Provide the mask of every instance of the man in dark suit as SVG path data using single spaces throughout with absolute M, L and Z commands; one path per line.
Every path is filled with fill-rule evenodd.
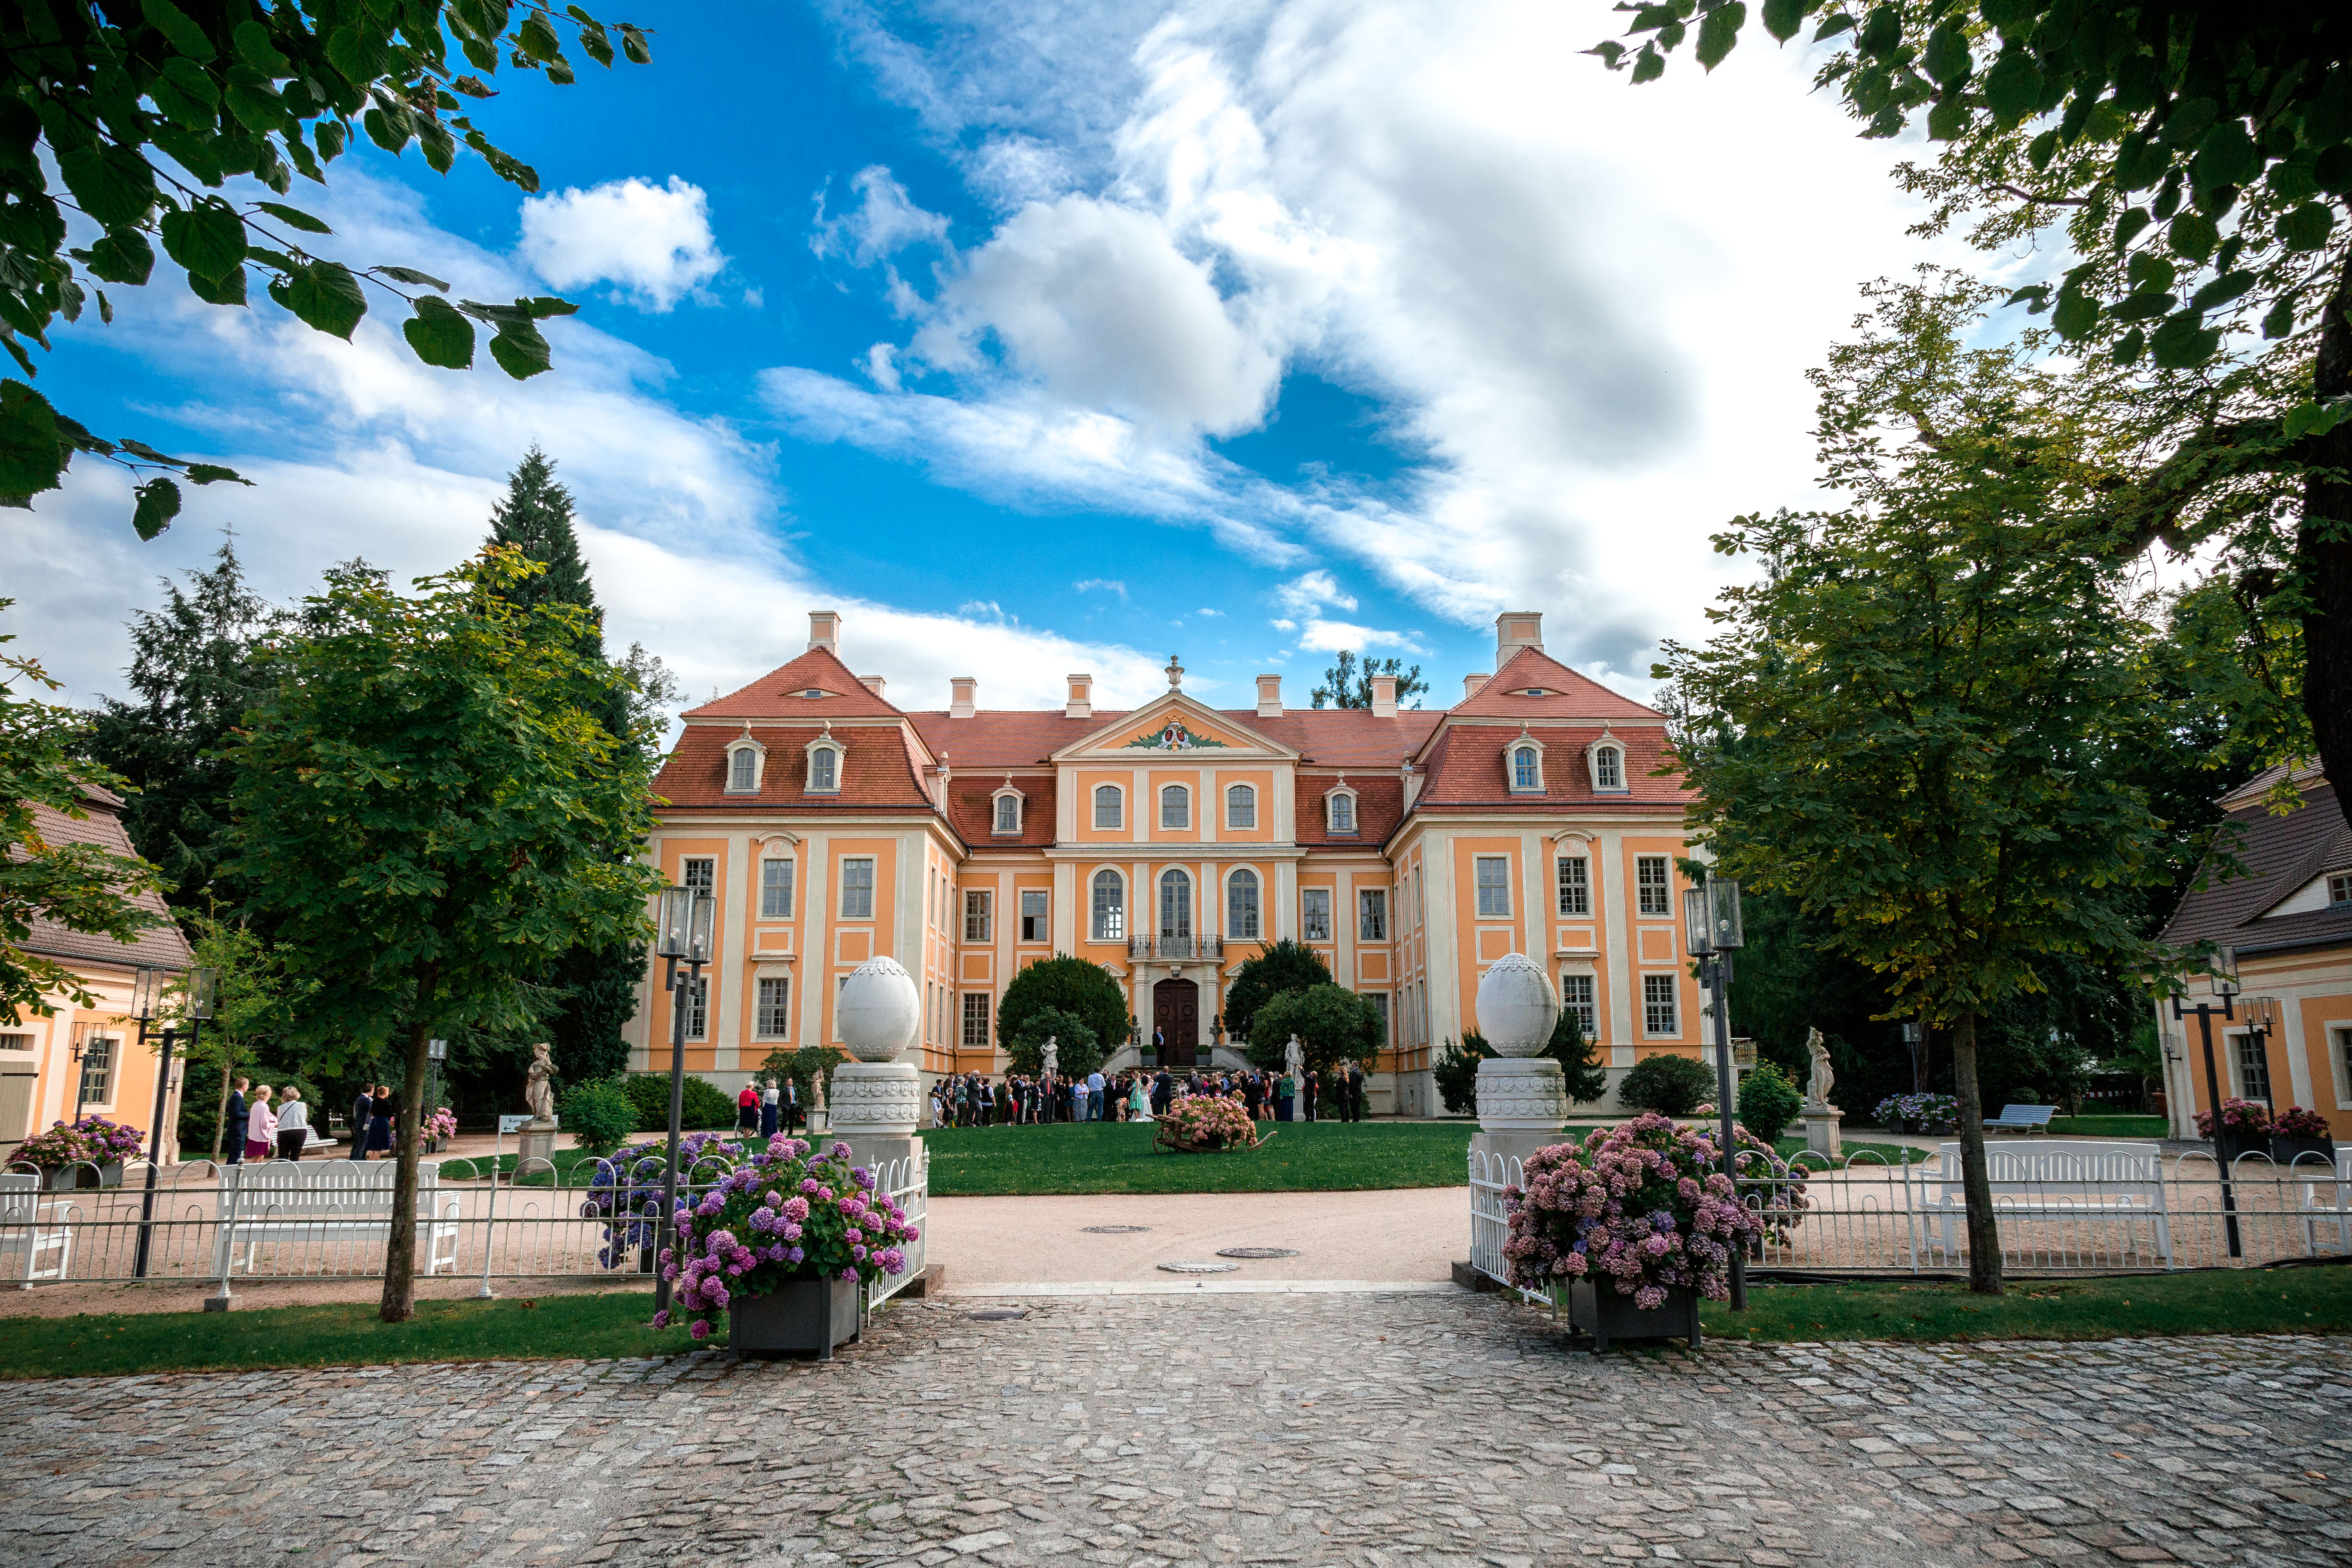
M 233 1090 L 228 1101 L 226 1129 L 226 1163 L 235 1164 L 242 1163 L 250 1119 L 250 1112 L 245 1092 L 249 1085 L 249 1079 L 239 1077 L 235 1081 Z
M 373 1111 L 373 1101 L 368 1088 L 363 1084 L 353 1103 L 350 1131 L 351 1147 L 348 1157 L 352 1160 L 365 1162 L 366 1140 Z
M 1363 1120 L 1366 1085 L 1366 1079 L 1360 1063 L 1351 1062 L 1348 1068 L 1345 1089 L 1348 1120 L 1360 1122 Z

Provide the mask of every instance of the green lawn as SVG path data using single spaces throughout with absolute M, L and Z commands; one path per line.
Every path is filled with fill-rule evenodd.
M 930 1191 L 935 1196 L 1209 1193 L 1370 1189 L 1466 1185 L 1466 1153 L 1473 1123 L 1316 1122 L 1263 1125 L 1277 1134 L 1255 1150 L 1196 1154 L 1154 1153 L 1151 1124 L 1114 1122 L 929 1130 L 923 1134 L 930 1158 Z
M 2074 1117 L 2053 1116 L 2049 1132 L 2054 1136 L 2092 1137 L 2165 1138 L 2170 1136 L 2170 1124 L 2165 1117 L 2152 1115 L 2094 1115 Z
M 174 1370 L 216 1370 L 508 1359 L 614 1358 L 671 1353 L 691 1346 L 682 1330 L 658 1332 L 647 1327 L 654 1310 L 651 1290 L 418 1303 L 417 1316 L 404 1325 L 384 1324 L 373 1305 L 347 1304 L 235 1310 L 227 1313 L 146 1313 L 0 1319 L 0 1378 L 102 1375 Z
M 2193 1333 L 2352 1332 L 2352 1267 L 2319 1267 L 2287 1269 L 2210 1270 L 2122 1278 L 2012 1280 L 2001 1298 L 1974 1296 L 1963 1283 L 1937 1281 L 1751 1286 L 1744 1314 L 1715 1303 L 1702 1303 L 1703 1328 L 1708 1336 L 1762 1342 L 1881 1339 L 1925 1342 L 2010 1339 L 2086 1340 Z

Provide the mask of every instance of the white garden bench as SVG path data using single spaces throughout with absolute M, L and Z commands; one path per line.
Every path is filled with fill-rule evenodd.
M 278 1162 L 225 1167 L 220 1176 L 214 1264 L 215 1277 L 226 1277 L 235 1250 L 243 1250 L 243 1268 L 251 1272 L 258 1246 L 265 1241 L 378 1240 L 386 1237 L 393 1220 L 393 1191 L 397 1170 L 395 1163 L 325 1160 L 314 1163 Z M 425 1261 L 427 1274 L 455 1268 L 462 1199 L 439 1194 L 436 1164 L 419 1164 L 415 1217 L 429 1222 L 418 1228 L 426 1244 Z
M 2046 1131 L 2057 1108 L 2053 1106 L 2012 1104 L 2004 1106 L 1999 1118 L 1987 1120 L 1983 1124 L 1988 1131 L 2014 1131 L 2029 1132 Z
M 1988 1145 L 1985 1153 L 1994 1205 L 1998 1215 L 2081 1219 L 2152 1220 L 2158 1253 L 2168 1267 L 2172 1258 L 2161 1151 L 2153 1143 L 2050 1140 L 2025 1145 Z M 1942 1250 L 1955 1254 L 1955 1225 L 1964 1217 L 1966 1206 L 1959 1144 L 1939 1143 L 1934 1160 L 1912 1168 L 1918 1173 L 1916 1211 L 1938 1224 Z
M 24 1255 L 24 1268 L 8 1270 L 28 1290 L 36 1281 L 64 1279 L 69 1266 L 72 1238 L 70 1228 L 61 1219 L 73 1205 L 71 1199 L 45 1201 L 41 1194 L 41 1175 L 29 1173 L 0 1173 L 0 1258 L 19 1253 Z M 40 1262 L 43 1253 L 55 1253 L 55 1264 L 43 1268 Z
M 2306 1235 L 2306 1252 L 2316 1257 L 2318 1226 L 2332 1221 L 2336 1231 L 2337 1250 L 2352 1253 L 2352 1148 L 2336 1149 L 2331 1174 L 2303 1182 L 2300 1208 Z M 2305 1158 L 2290 1166 L 2290 1174 L 2298 1176 L 2315 1173 L 2315 1162 Z

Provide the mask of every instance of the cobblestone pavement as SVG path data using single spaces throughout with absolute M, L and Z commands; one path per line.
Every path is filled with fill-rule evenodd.
M 834 1363 L 732 1363 L 709 1352 L 653 1361 L 374 1368 L 320 1373 L 194 1374 L 0 1385 L 0 1539 L 13 1565 L 739 1562 L 775 1568 L 995 1568 L 1345 1563 L 1366 1568 L 1510 1568 L 1617 1558 L 1775 1564 L 2352 1561 L 2352 1340 L 2312 1337 L 1962 1347 L 1738 1346 L 1598 1358 L 1573 1350 L 1546 1315 L 1485 1296 L 1328 1296 L 1034 1300 L 1019 1321 L 973 1321 L 974 1300 L 896 1305 Z

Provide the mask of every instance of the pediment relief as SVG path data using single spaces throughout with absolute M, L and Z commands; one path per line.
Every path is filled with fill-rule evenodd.
M 1276 758 L 1296 760 L 1297 752 L 1179 692 L 1171 692 L 1139 710 L 1108 721 L 1084 739 L 1053 754 L 1057 763 L 1080 760 L 1128 763 L 1177 756 L 1196 757 L 1202 761 Z

